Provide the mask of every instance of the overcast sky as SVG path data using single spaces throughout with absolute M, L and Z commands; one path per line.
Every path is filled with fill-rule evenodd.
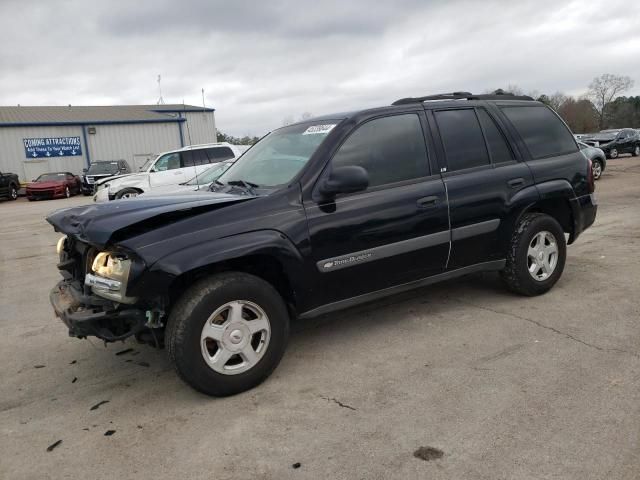
M 0 0 L 0 105 L 93 105 L 155 103 L 158 98 L 157 74 L 161 74 L 164 102 L 202 105 L 201 88 L 205 89 L 206 105 L 216 108 L 217 129 L 235 135 L 261 135 L 282 125 L 284 118 L 298 119 L 306 111 L 315 115 L 387 104 L 401 97 L 459 90 L 481 92 L 515 83 L 526 91 L 583 95 L 591 79 L 602 73 L 626 74 L 636 81 L 631 94 L 640 94 L 640 1 L 523 1 L 331 0 L 327 1 L 275 0 L 266 1 L 166 0 L 144 1 Z

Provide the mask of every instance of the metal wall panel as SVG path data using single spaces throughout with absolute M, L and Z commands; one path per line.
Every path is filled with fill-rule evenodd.
M 82 137 L 82 130 L 80 126 L 44 126 L 40 127 L 6 127 L 0 128 L 0 171 L 15 173 L 19 176 L 21 182 L 29 181 L 44 172 L 67 171 L 77 174 L 81 174 L 82 170 L 86 165 L 86 146 Z M 57 157 L 30 159 L 26 158 L 23 139 L 28 138 L 59 137 L 70 137 L 73 136 L 81 136 L 82 156 Z
M 211 143 L 215 143 L 217 140 L 214 112 L 183 112 L 181 115 L 187 120 L 183 126 L 184 146 Z

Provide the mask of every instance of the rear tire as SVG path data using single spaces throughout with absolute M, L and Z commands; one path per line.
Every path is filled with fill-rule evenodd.
M 636 156 L 640 156 L 640 145 L 636 145 L 633 150 L 632 155 L 638 157 Z
M 137 197 L 140 193 L 137 189 L 133 188 L 125 188 L 117 193 L 115 196 L 116 199 L 128 198 L 132 198 Z
M 176 303 L 170 314 L 165 333 L 165 342 L 169 357 L 179 376 L 196 390 L 211 396 L 227 396 L 239 393 L 255 387 L 265 380 L 278 365 L 285 351 L 289 334 L 289 316 L 285 303 L 273 286 L 258 277 L 238 272 L 228 272 L 214 275 L 203 279 L 188 289 Z
M 618 157 L 618 151 L 616 148 L 612 148 L 609 152 L 608 156 L 610 159 L 614 159 Z
M 592 168 L 593 176 L 594 180 L 598 180 L 601 178 L 603 171 L 603 166 L 602 161 L 598 159 L 594 159 L 592 162 Z
M 510 290 L 521 295 L 534 296 L 545 293 L 553 287 L 560 277 L 563 271 L 566 259 L 566 244 L 563 230 L 559 223 L 551 216 L 539 213 L 530 213 L 523 216 L 513 233 L 507 254 L 507 262 L 505 268 L 501 273 L 502 280 Z

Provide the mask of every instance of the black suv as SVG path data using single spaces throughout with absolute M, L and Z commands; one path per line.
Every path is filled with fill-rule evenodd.
M 640 136 L 636 130 L 629 128 L 619 129 L 603 130 L 599 133 L 582 136 L 581 141 L 591 146 L 599 148 L 604 152 L 607 157 L 612 159 L 616 158 L 621 154 L 630 153 L 634 156 L 640 156 Z
M 16 200 L 18 197 L 18 192 L 20 187 L 20 183 L 17 175 L 13 173 L 4 173 L 0 172 L 0 198 L 4 197 L 10 200 Z
M 165 346 L 179 375 L 197 390 L 216 396 L 234 394 L 259 384 L 275 369 L 285 350 L 291 320 L 317 316 L 417 287 L 481 271 L 498 271 L 511 291 L 530 296 L 545 293 L 560 279 L 566 260 L 565 232 L 570 244 L 595 221 L 596 209 L 591 162 L 582 155 L 569 129 L 552 110 L 528 97 L 458 93 L 399 100 L 390 106 L 316 118 L 273 131 L 251 148 L 209 188 L 214 192 L 166 197 L 149 197 L 68 209 L 50 215 L 47 220 L 64 235 L 58 243 L 62 281 L 50 292 L 54 310 L 75 337 L 95 336 L 110 342 L 134 335 L 141 341 Z
M 99 161 L 92 163 L 88 169 L 83 169 L 81 192 L 86 196 L 93 195 L 96 182 L 102 179 L 117 175 L 131 173 L 131 169 L 125 160 L 116 160 L 112 161 Z

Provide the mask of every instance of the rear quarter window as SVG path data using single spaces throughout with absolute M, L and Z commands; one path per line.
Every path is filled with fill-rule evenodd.
M 572 134 L 560 119 L 549 108 L 542 106 L 504 106 L 500 108 L 520 135 L 532 158 L 536 159 L 572 153 L 577 151 L 577 146 Z

